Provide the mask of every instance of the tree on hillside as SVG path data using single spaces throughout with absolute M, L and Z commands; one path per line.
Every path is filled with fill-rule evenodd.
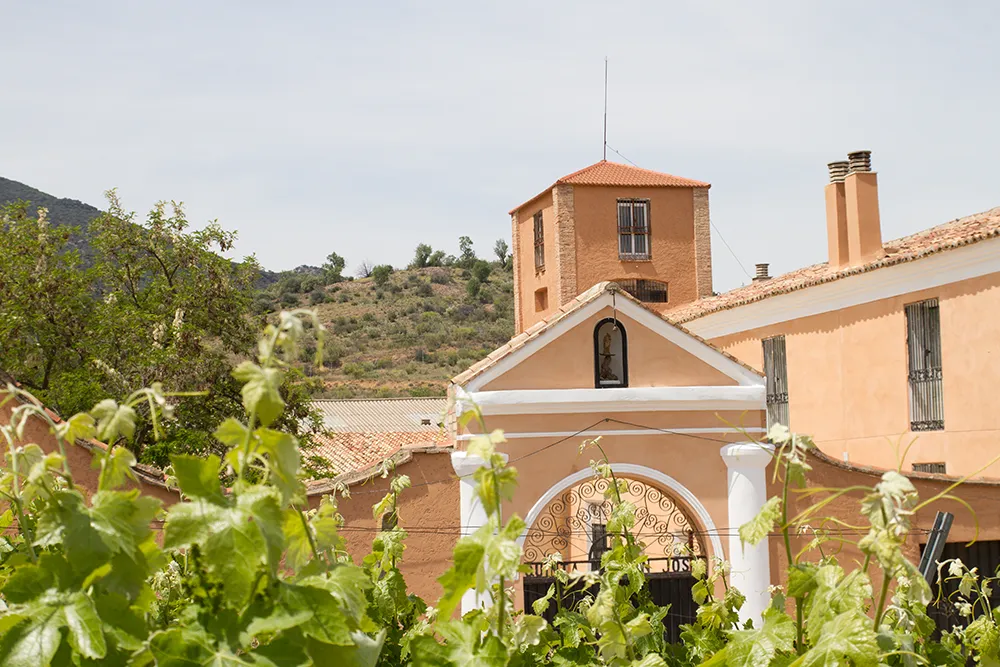
M 236 235 L 213 223 L 192 232 L 180 204 L 158 204 L 142 222 L 124 210 L 111 190 L 108 210 L 89 224 L 94 266 L 86 271 L 79 269 L 77 253 L 67 249 L 72 231 L 63 227 L 53 234 L 43 213 L 40 221 L 30 217 L 25 207 L 10 207 L 0 213 L 0 242 L 6 251 L 0 254 L 0 367 L 27 386 L 39 388 L 38 395 L 61 415 L 87 409 L 103 398 L 120 398 L 136 387 L 159 381 L 172 392 L 208 392 L 201 400 L 179 399 L 177 421 L 170 423 L 166 439 L 152 447 L 151 426 L 141 413 L 132 447 L 147 462 L 163 465 L 170 451 L 206 452 L 220 446 L 202 433 L 221 418 L 241 414 L 240 386 L 230 374 L 233 358 L 246 358 L 254 351 L 252 312 L 258 266 L 252 258 L 236 263 L 215 254 L 231 250 Z M 296 430 L 309 409 L 297 397 L 288 426 Z M 20 266 L 28 256 L 38 258 L 33 266 Z
M 367 260 L 363 260 L 357 269 L 356 274 L 359 277 L 366 278 L 371 276 L 374 268 L 374 266 L 371 262 Z
M 345 259 L 336 252 L 332 252 L 327 256 L 327 260 L 322 267 L 326 284 L 340 283 L 343 279 L 342 273 L 346 263 Z
M 393 267 L 390 265 L 384 264 L 375 266 L 372 270 L 372 276 L 376 285 L 382 287 L 388 282 L 389 278 L 393 271 Z
M 459 265 L 467 269 L 471 268 L 477 258 L 473 246 L 473 242 L 471 238 L 467 236 L 461 236 L 459 239 L 459 245 L 460 255 L 458 259 Z
M 431 265 L 429 260 L 433 253 L 433 249 L 430 245 L 421 243 L 416 248 L 414 258 L 409 265 L 410 269 L 423 268 Z
M 507 268 L 509 260 L 510 260 L 509 247 L 506 241 L 502 238 L 496 240 L 494 247 L 494 253 L 496 254 L 501 269 Z
M 472 267 L 471 273 L 479 282 L 484 283 L 488 278 L 492 270 L 492 268 L 490 264 L 484 260 L 476 260 Z

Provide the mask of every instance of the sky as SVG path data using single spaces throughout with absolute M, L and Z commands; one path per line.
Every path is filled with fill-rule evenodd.
M 239 233 L 237 255 L 253 254 L 272 271 L 319 263 L 333 250 L 345 257 L 351 270 L 364 261 L 404 266 L 420 242 L 457 254 L 457 236 L 469 235 L 481 255 L 490 255 L 494 240 L 511 236 L 508 211 L 564 175 L 601 159 L 604 59 L 609 61 L 608 145 L 641 167 L 710 182 L 714 277 L 717 291 L 744 285 L 756 262 L 770 262 L 772 275 L 826 259 L 824 199 L 826 164 L 858 149 L 870 149 L 879 179 L 883 238 L 888 240 L 1000 204 L 999 41 L 1000 3 L 899 1 L 775 2 L 435 2 L 250 1 L 94 2 L 1 2 L 0 174 L 53 194 L 103 206 L 103 191 L 115 187 L 128 208 L 144 213 L 157 200 L 181 200 L 194 227 L 214 219 Z

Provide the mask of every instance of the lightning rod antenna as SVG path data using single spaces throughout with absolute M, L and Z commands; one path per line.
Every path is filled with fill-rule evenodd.
M 603 148 L 602 159 L 606 161 L 607 145 L 607 110 L 608 88 L 608 59 L 606 56 L 605 61 L 605 70 L 604 93 L 604 120 L 603 143 Z

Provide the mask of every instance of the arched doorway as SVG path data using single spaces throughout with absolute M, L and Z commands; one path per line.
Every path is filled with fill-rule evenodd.
M 660 605 L 671 605 L 664 625 L 671 641 L 679 640 L 680 626 L 693 621 L 696 608 L 691 595 L 694 579 L 691 573 L 693 561 L 708 557 L 707 544 L 716 552 L 718 538 L 710 532 L 715 527 L 699 525 L 678 498 L 648 478 L 654 476 L 670 479 L 672 490 L 681 491 L 678 495 L 690 495 L 683 487 L 661 473 L 646 469 L 651 475 L 630 474 L 623 469 L 641 467 L 615 464 L 617 478 L 625 481 L 626 488 L 622 496 L 637 508 L 633 535 L 643 544 L 648 561 L 646 577 L 653 600 Z M 613 504 L 605 495 L 610 486 L 610 481 L 588 475 L 589 471 L 582 471 L 553 487 L 528 514 L 529 526 L 523 538 L 524 561 L 533 571 L 523 579 L 524 608 L 529 611 L 533 602 L 544 596 L 556 582 L 543 565 L 549 555 L 558 552 L 562 558 L 561 568 L 571 572 L 598 571 L 602 554 L 607 548 L 607 523 Z M 575 605 L 592 591 L 578 590 L 560 596 L 564 608 Z M 544 615 L 554 617 L 555 605 L 551 605 Z M 699 516 L 704 510 L 699 503 L 694 509 Z

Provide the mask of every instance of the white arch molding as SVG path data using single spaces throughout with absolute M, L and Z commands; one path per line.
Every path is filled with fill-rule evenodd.
M 652 482 L 676 495 L 695 514 L 703 529 L 708 532 L 713 556 L 724 559 L 725 555 L 717 528 L 706 508 L 691 491 L 675 479 L 658 470 L 641 465 L 626 463 L 613 463 L 609 466 L 615 474 L 639 478 Z M 594 477 L 594 470 L 586 468 L 563 478 L 547 490 L 532 507 L 525 519 L 526 529 L 517 540 L 522 547 L 530 529 L 549 503 L 565 490 Z

